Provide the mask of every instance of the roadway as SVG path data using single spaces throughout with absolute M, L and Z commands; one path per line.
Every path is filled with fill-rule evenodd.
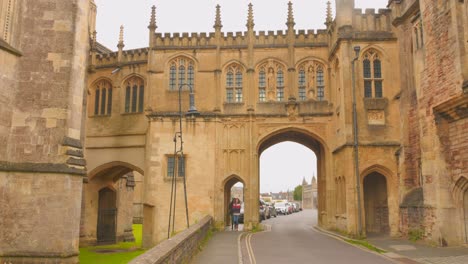
M 390 260 L 383 257 L 375 253 L 366 251 L 333 238 L 317 231 L 313 228 L 317 222 L 317 210 L 304 210 L 304 211 L 285 216 L 280 215 L 276 218 L 272 218 L 261 222 L 269 227 L 266 232 L 255 233 L 246 236 L 246 243 L 244 247 L 247 252 L 247 256 L 243 255 L 244 263 L 258 264 L 269 263 L 325 263 L 329 264 L 338 263 L 383 264 L 395 263 Z

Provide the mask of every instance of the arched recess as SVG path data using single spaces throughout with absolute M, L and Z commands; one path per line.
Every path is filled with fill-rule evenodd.
M 326 226 L 329 224 L 326 213 L 321 213 L 327 211 L 328 206 L 326 196 L 327 198 L 327 165 L 330 160 L 328 148 L 321 137 L 305 129 L 294 127 L 288 127 L 286 128 L 281 128 L 266 135 L 259 140 L 257 144 L 258 161 L 257 166 L 257 182 L 260 182 L 259 161 L 261 154 L 268 148 L 281 142 L 290 141 L 300 144 L 310 149 L 316 154 L 317 161 L 318 209 L 318 223 L 322 226 Z M 252 197 L 259 197 L 259 193 L 252 195 Z M 253 219 L 258 219 L 258 215 L 254 215 Z M 258 214 L 258 210 L 254 211 Z
M 460 222 L 461 223 L 460 228 L 462 236 L 462 242 L 468 245 L 468 179 L 462 175 L 453 185 L 452 190 L 453 188 L 452 194 L 457 208 L 459 208 Z
M 387 184 L 386 177 L 376 171 L 365 176 L 363 180 L 364 208 L 366 234 L 388 234 L 390 230 Z
M 135 182 L 133 174 L 137 172 L 144 176 L 144 171 L 140 168 L 134 165 L 120 161 L 113 161 L 101 165 L 92 170 L 88 175 L 88 181 L 83 185 L 82 206 L 82 220 L 80 232 L 80 244 L 83 245 L 98 243 L 109 243 L 134 240 L 132 229 L 132 225 L 135 211 L 134 198 Z M 115 233 L 113 240 L 109 230 L 114 225 Z M 114 199 L 110 199 L 113 195 Z
M 230 217 L 229 206 L 231 199 L 232 193 L 231 195 L 231 190 L 233 186 L 240 182 L 245 188 L 245 183 L 243 179 L 240 176 L 236 175 L 232 175 L 225 179 L 223 183 L 224 189 L 224 220 L 225 226 L 226 226 L 230 225 L 231 221 Z M 244 202 L 244 199 L 241 197 L 237 197 L 240 198 L 241 202 Z

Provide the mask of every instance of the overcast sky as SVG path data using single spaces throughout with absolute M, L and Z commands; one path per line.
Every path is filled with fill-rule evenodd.
M 222 30 L 226 32 L 235 31 L 245 31 L 246 27 L 247 9 L 248 3 L 253 3 L 255 30 L 284 30 L 287 14 L 287 0 L 147 0 L 95 0 L 98 8 L 97 25 L 97 32 L 98 41 L 112 50 L 116 50 L 120 25 L 125 25 L 125 49 L 132 49 L 148 46 L 148 27 L 152 5 L 156 5 L 157 32 L 165 33 L 184 32 L 213 32 L 215 9 L 216 4 L 221 4 Z M 316 158 L 314 153 L 301 145 L 290 142 L 286 142 L 275 145 L 264 151 L 260 159 L 260 192 L 274 192 L 290 190 L 301 183 L 304 176 L 309 184 L 313 174 L 316 175 Z M 295 29 L 323 29 L 326 12 L 326 0 L 292 0 L 296 25 Z M 388 0 L 356 0 L 356 8 L 385 8 Z M 332 7 L 334 13 L 335 5 L 333 0 Z
M 98 8 L 97 25 L 97 31 L 98 41 L 112 50 L 116 50 L 119 34 L 120 24 L 125 27 L 125 49 L 148 47 L 148 27 L 152 5 L 156 6 L 157 31 L 162 33 L 169 32 L 210 32 L 214 31 L 213 27 L 215 15 L 215 6 L 220 3 L 223 28 L 225 32 L 246 30 L 247 8 L 249 3 L 253 3 L 255 31 L 264 30 L 286 30 L 287 0 L 163 0 L 95 0 Z M 325 29 L 326 0 L 292 0 L 296 25 L 295 29 Z M 385 8 L 389 0 L 356 0 L 356 8 Z M 335 1 L 332 0 L 332 9 L 335 10 Z

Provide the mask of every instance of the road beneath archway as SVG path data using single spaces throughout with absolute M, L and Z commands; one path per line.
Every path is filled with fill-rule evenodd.
M 253 252 L 253 261 L 245 261 L 259 264 L 268 263 L 349 263 L 372 264 L 384 264 L 395 263 L 381 256 L 371 253 L 330 237 L 319 232 L 313 228 L 317 223 L 317 210 L 306 210 L 301 212 L 286 216 L 280 216 L 262 222 L 265 224 L 271 226 L 271 231 L 256 233 L 247 237 L 247 241 Z M 243 259 L 250 259 L 247 255 Z

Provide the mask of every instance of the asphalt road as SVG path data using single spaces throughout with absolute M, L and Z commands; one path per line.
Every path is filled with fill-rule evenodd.
M 304 263 L 331 264 L 335 263 L 384 264 L 395 263 L 387 259 L 374 253 L 365 251 L 316 231 L 313 227 L 317 221 L 317 210 L 306 210 L 301 212 L 286 216 L 280 216 L 263 221 L 264 224 L 271 225 L 271 231 L 256 233 L 251 236 L 250 242 L 254 257 L 253 263 L 261 264 L 272 263 Z

